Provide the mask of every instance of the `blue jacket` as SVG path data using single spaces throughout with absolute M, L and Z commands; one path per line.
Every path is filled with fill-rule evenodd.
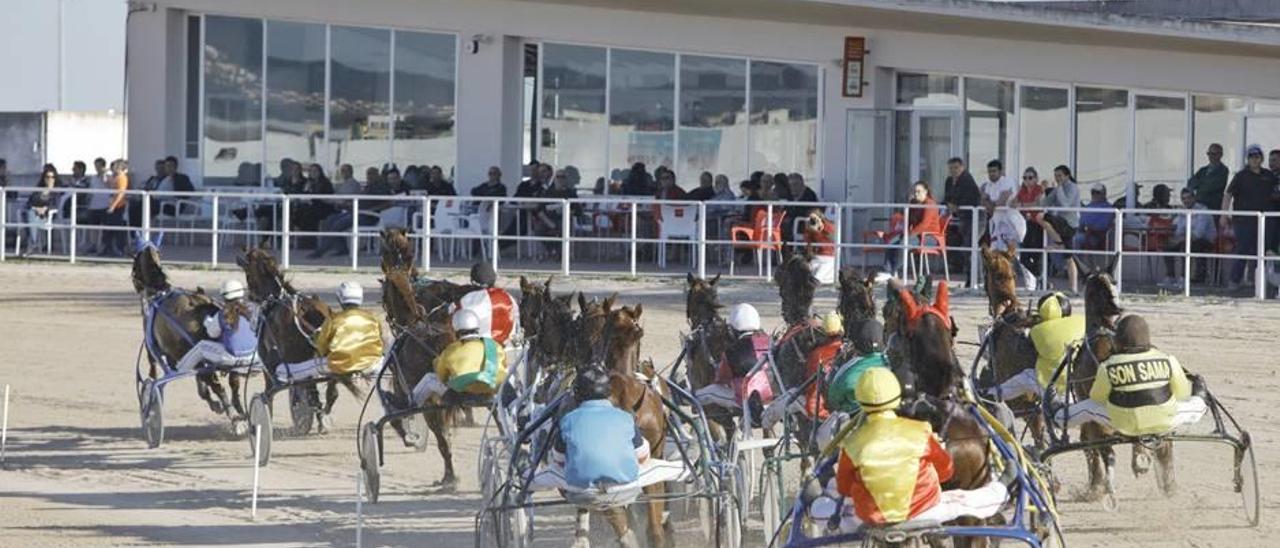
M 1097 212 L 1085 212 L 1080 215 L 1080 223 L 1081 227 L 1098 232 L 1108 232 L 1114 219 L 1114 209 L 1111 204 L 1104 202 L 1091 202 L 1085 206 L 1087 208 L 1105 210 Z
M 249 357 L 256 351 L 258 343 L 258 337 L 253 328 L 253 323 L 250 318 L 243 316 L 239 317 L 236 326 L 228 326 L 224 313 L 219 315 L 219 322 L 221 329 L 219 340 L 230 354 L 237 357 Z
M 634 449 L 644 443 L 635 426 L 632 415 L 613 406 L 608 399 L 586 401 L 560 419 L 560 434 L 557 446 L 565 455 L 565 478 L 568 485 L 585 489 L 601 483 L 624 484 L 636 481 L 640 468 Z

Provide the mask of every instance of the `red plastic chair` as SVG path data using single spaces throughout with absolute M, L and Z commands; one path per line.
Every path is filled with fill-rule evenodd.
M 781 228 L 786 216 L 785 211 L 774 210 L 772 226 L 768 226 L 768 214 L 766 209 L 762 208 L 756 211 L 751 226 L 737 225 L 730 227 L 730 238 L 732 247 L 736 249 L 749 249 L 754 250 L 758 276 L 763 276 L 763 263 L 764 253 L 780 253 L 782 246 Z M 736 255 L 730 261 L 730 275 L 734 274 Z
M 939 218 L 940 231 L 925 231 L 914 234 L 912 238 L 918 238 L 918 245 L 910 250 L 918 258 L 919 266 L 913 260 L 912 265 L 915 269 L 915 276 L 928 275 L 930 271 L 928 256 L 940 256 L 944 267 L 944 277 L 949 283 L 949 263 L 947 255 L 946 235 L 951 219 L 951 215 L 944 215 Z

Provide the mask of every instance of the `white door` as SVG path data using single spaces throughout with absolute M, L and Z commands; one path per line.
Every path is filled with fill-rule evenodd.
M 858 203 L 875 203 L 887 201 L 889 194 L 884 182 L 889 180 L 892 158 L 890 148 L 892 142 L 891 123 L 891 111 L 849 109 L 846 118 L 846 180 L 844 201 Z
M 935 198 L 941 201 L 945 180 L 947 176 L 947 162 L 950 158 L 959 156 L 962 148 L 962 136 L 961 117 L 959 111 L 914 111 L 912 115 L 911 132 L 912 183 L 922 180 L 930 184 Z M 908 189 L 900 189 L 902 195 L 897 198 L 902 200 Z

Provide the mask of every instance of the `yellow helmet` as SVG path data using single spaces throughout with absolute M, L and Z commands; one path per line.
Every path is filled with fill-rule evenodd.
M 1059 319 L 1071 315 L 1071 310 L 1070 299 L 1060 291 L 1045 295 L 1039 301 L 1038 311 L 1042 320 L 1050 320 Z
M 864 372 L 858 381 L 855 390 L 855 397 L 862 409 L 868 413 L 893 410 L 898 406 L 901 398 L 901 387 L 895 375 L 889 369 L 881 367 L 873 367 Z
M 841 334 L 844 332 L 842 315 L 835 311 L 831 311 L 824 315 L 822 319 L 822 328 L 825 334 L 833 336 Z

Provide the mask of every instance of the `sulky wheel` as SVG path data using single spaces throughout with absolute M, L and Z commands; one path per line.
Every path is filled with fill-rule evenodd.
M 783 479 L 781 475 L 780 466 L 774 462 L 770 461 L 765 464 L 762 476 L 760 496 L 765 537 L 767 539 L 773 538 L 784 517 L 783 502 L 783 496 L 781 492 Z
M 736 548 L 743 546 L 743 535 L 745 516 L 744 508 L 747 501 L 741 496 L 749 490 L 742 470 L 730 469 L 726 474 L 722 486 L 722 495 L 717 501 L 718 510 L 716 514 L 716 545 L 721 547 Z
M 380 438 L 376 424 L 368 421 L 360 431 L 358 451 L 368 499 L 372 503 L 378 503 L 380 488 Z
M 141 423 L 144 437 L 148 444 L 148 448 L 155 448 L 162 444 L 164 429 L 162 414 L 163 398 L 159 387 L 152 379 L 147 379 L 142 382 L 141 401 Z
M 312 405 L 306 386 L 296 386 L 289 389 L 289 398 L 291 415 L 293 427 L 292 436 L 304 436 L 311 431 L 315 417 L 316 411 Z
M 270 460 L 273 432 L 270 408 L 263 394 L 259 394 L 251 400 L 249 408 L 249 432 L 248 439 L 251 453 L 257 454 L 259 466 L 266 466 Z M 260 442 L 257 438 L 260 430 Z
M 1251 442 L 1246 433 L 1241 448 L 1237 449 L 1236 462 L 1234 473 L 1234 489 L 1241 494 L 1246 518 L 1251 526 L 1256 527 L 1260 521 L 1260 495 L 1256 463 Z

